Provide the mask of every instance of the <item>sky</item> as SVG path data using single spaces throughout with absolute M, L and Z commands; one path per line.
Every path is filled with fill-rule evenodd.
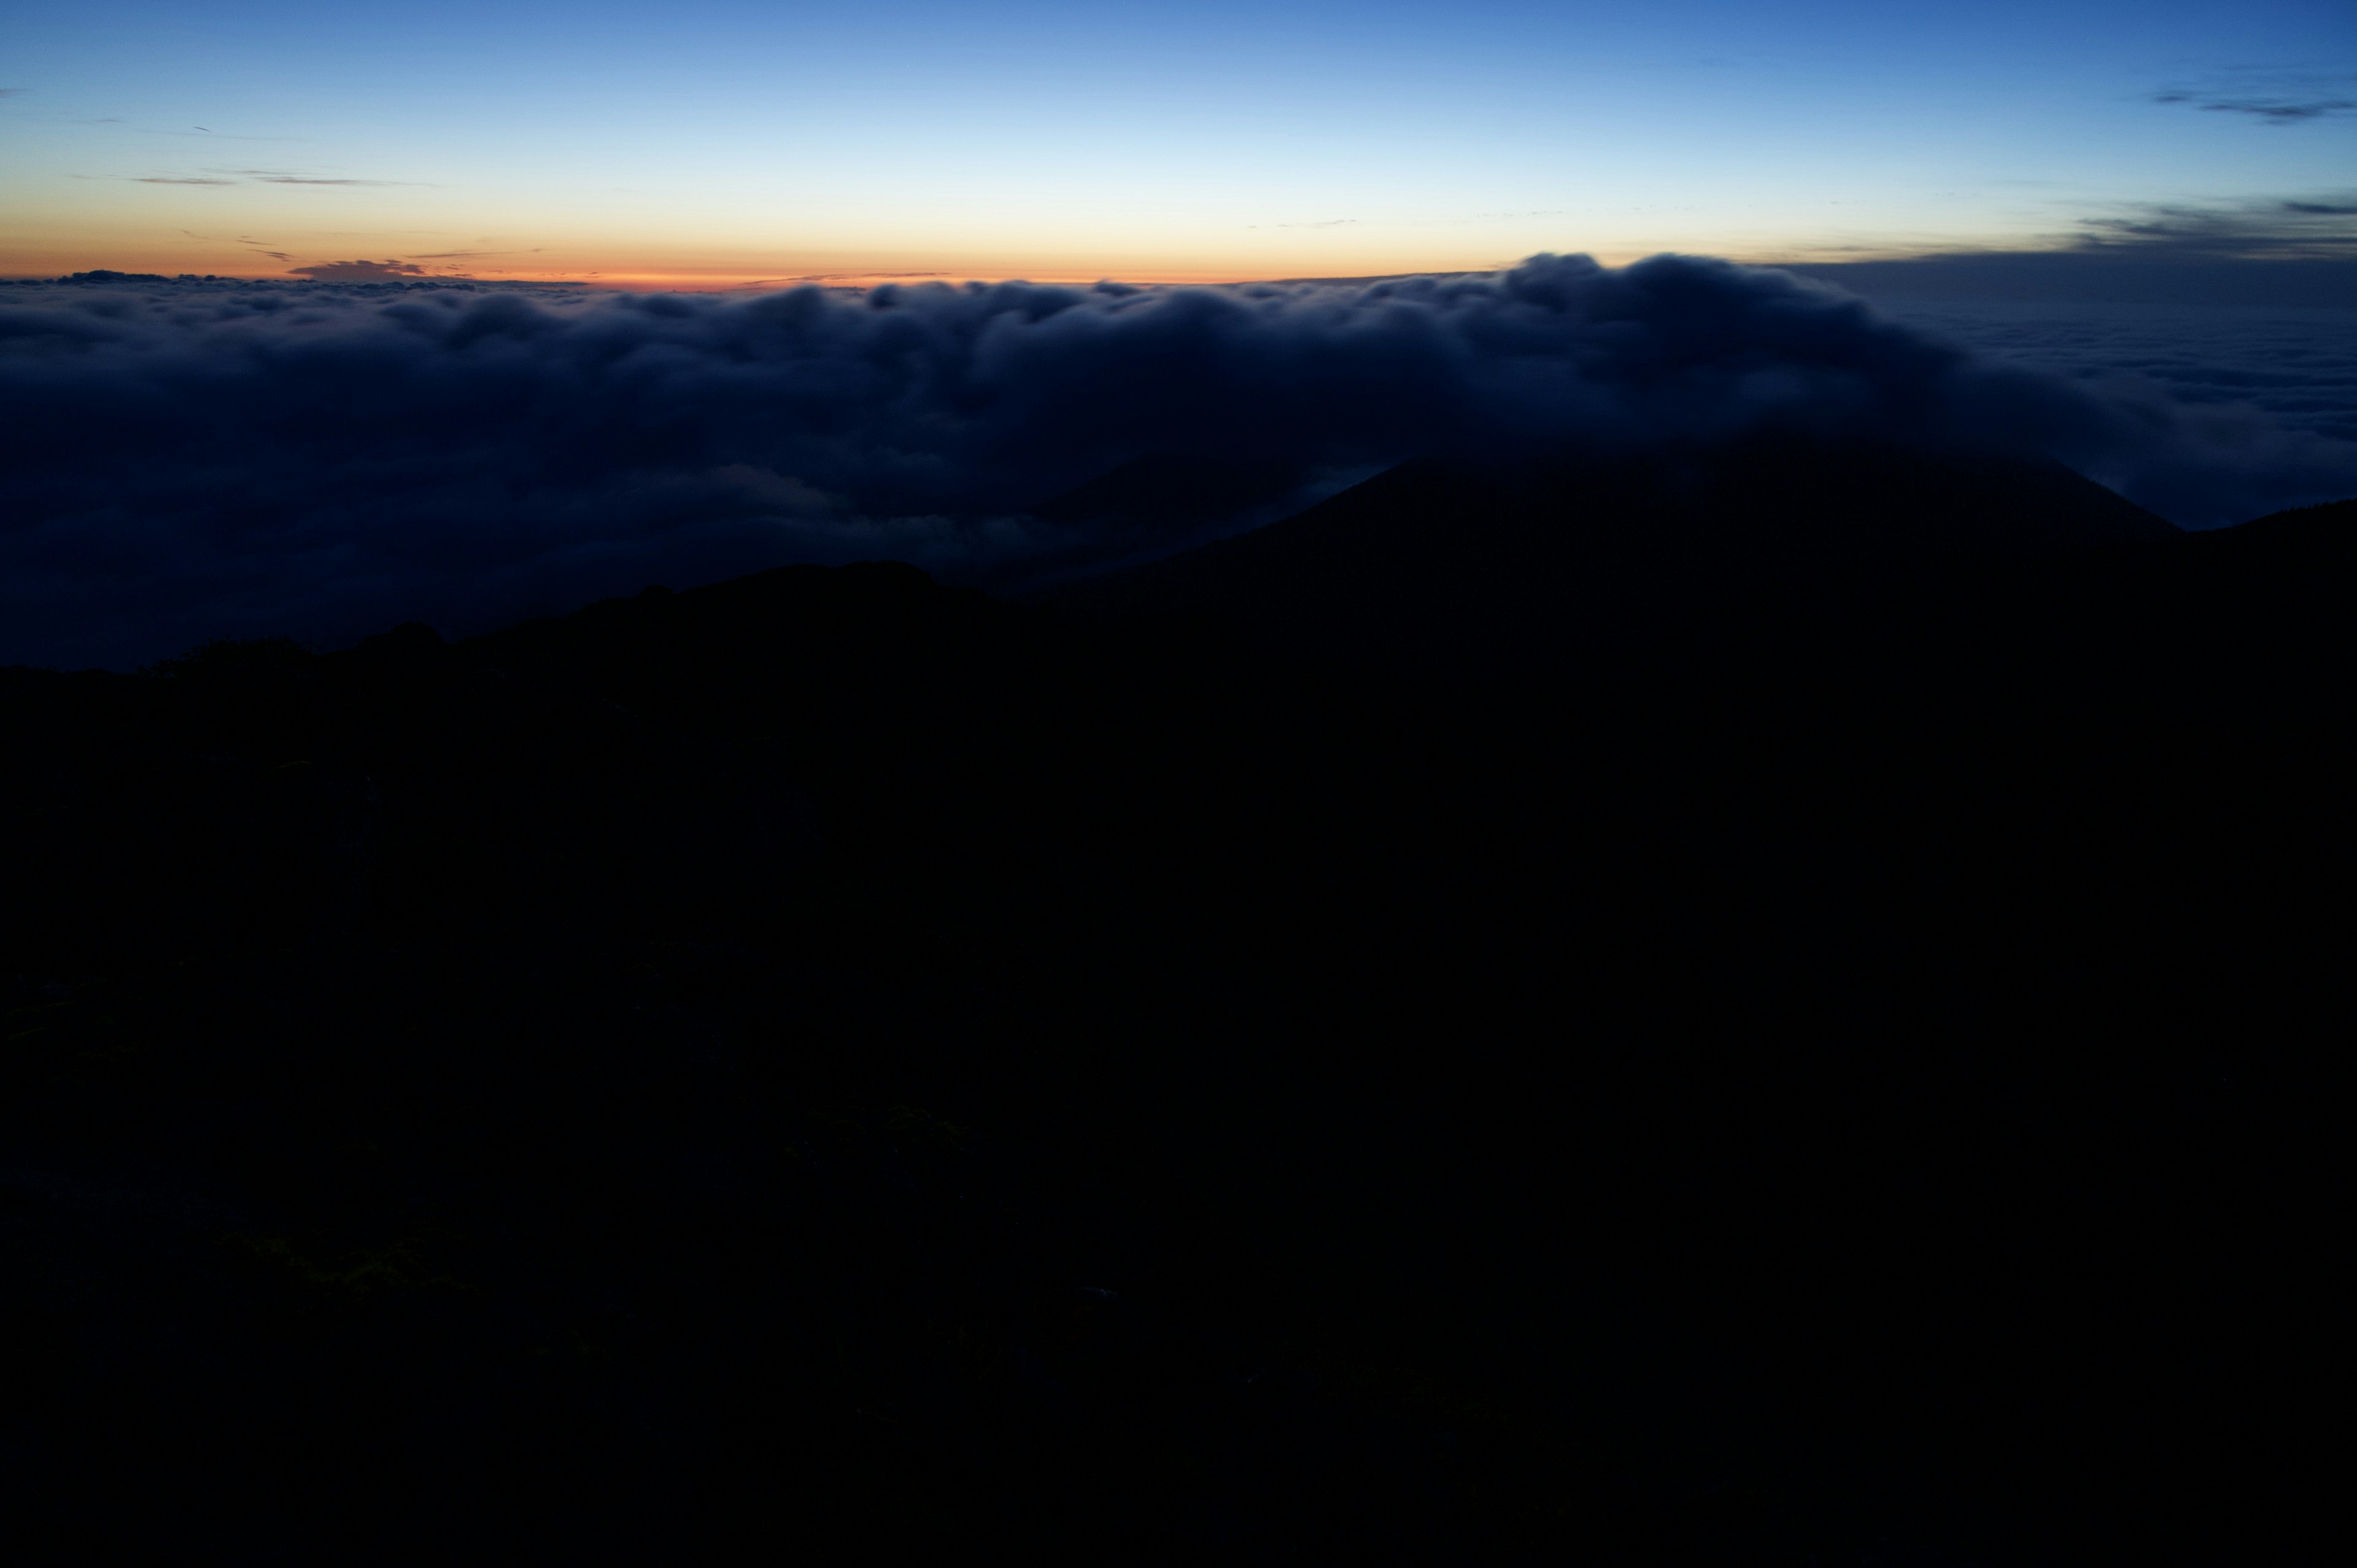
M 1215 0 L 1186 5 L 665 4 L 421 2 L 393 10 L 287 4 L 38 5 L 9 0 L 0 13 L 0 276 L 48 276 L 92 268 L 245 276 L 465 275 L 693 290 L 914 276 L 1184 282 L 1490 270 L 1537 252 L 1589 253 L 1609 264 L 1667 250 L 1756 261 L 1835 262 L 1940 252 L 2168 246 L 2191 230 L 2255 255 L 2345 255 L 2357 207 L 2357 7 L 2341 0 L 1985 0 L 1970 6 L 1809 0 L 1795 5 Z

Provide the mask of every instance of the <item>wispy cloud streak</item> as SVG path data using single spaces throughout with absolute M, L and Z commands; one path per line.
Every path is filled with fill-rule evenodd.
M 2357 78 L 2331 77 L 2278 73 L 2236 73 L 2222 82 L 2207 87 L 2172 86 L 2152 93 L 2152 101 L 2159 104 L 2190 106 L 2203 112 L 2239 116 L 2278 127 L 2295 126 L 2331 117 L 2357 113 Z

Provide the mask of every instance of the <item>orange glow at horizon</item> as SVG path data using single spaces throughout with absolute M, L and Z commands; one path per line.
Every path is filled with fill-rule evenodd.
M 1471 259 L 1438 263 L 1384 256 L 1297 258 L 1291 266 L 1243 262 L 1084 266 L 1061 259 L 1027 265 L 1007 259 L 962 267 L 917 268 L 900 265 L 789 272 L 744 266 L 674 264 L 484 266 L 465 270 L 387 254 L 383 248 L 298 262 L 297 266 L 324 268 L 339 262 L 391 263 L 377 280 L 352 277 L 317 279 L 293 266 L 262 265 L 210 254 L 192 255 L 162 247 L 27 255 L 11 248 L 0 251 L 0 279 L 43 280 L 99 269 L 132 274 L 207 276 L 245 282 L 371 281 L 531 283 L 618 292 L 735 293 L 787 289 L 807 285 L 865 289 L 889 284 L 909 285 L 1019 282 L 1081 286 L 1108 281 L 1145 286 L 1221 285 L 1258 282 L 1488 274 L 1513 266 L 1522 257 Z M 1654 251 L 1588 252 L 1604 265 L 1625 265 Z M 1770 265 L 1805 259 L 1789 252 L 1727 258 Z M 1823 260 L 1880 259 L 1849 254 Z
M 266 245 L 124 224 L 60 224 L 41 232 L 0 237 L 0 278 L 50 278 L 94 269 L 294 283 L 306 280 L 306 270 L 352 263 L 375 263 L 390 278 L 572 283 L 598 288 L 731 291 L 813 284 L 840 286 L 1021 279 L 1039 283 L 1087 284 L 1108 279 L 1142 285 L 1222 284 L 1288 277 L 1332 277 L 1491 271 L 1522 259 L 1376 244 L 1270 247 L 1176 245 L 1105 252 L 957 249 L 958 254 L 756 252 L 733 246 L 716 255 L 651 254 L 597 243 L 483 248 L 452 255 L 447 235 L 335 233 L 278 238 Z M 1641 250 L 1593 253 L 1609 263 L 1634 259 Z
M 74 186 L 0 236 L 0 277 L 47 278 L 95 269 L 295 283 L 327 268 L 329 281 L 404 278 L 565 284 L 608 291 L 747 292 L 814 285 L 843 287 L 1020 279 L 1045 284 L 1222 285 L 1251 281 L 1490 273 L 1540 252 L 1586 253 L 1610 266 L 1669 250 L 1762 263 L 1868 260 L 1960 248 L 1957 237 L 1919 231 L 1892 242 L 1802 242 L 1769 226 L 1678 229 L 1648 218 L 1567 212 L 1527 224 L 1480 231 L 1396 221 L 1340 227 L 1238 226 L 1190 215 L 1110 214 L 1094 222 L 1075 214 L 1028 224 L 1006 212 L 962 225 L 903 220 L 879 226 L 804 212 L 791 224 L 738 218 L 716 232 L 689 211 L 627 224 L 526 205 L 500 210 L 477 198 L 453 203 L 331 190 L 291 206 L 274 192 Z
M 351 263 L 373 263 L 384 277 L 565 284 L 613 291 L 743 292 L 813 284 L 831 286 L 1021 280 L 1048 284 L 1220 285 L 1268 280 L 1485 273 L 1506 267 L 1538 251 L 1583 252 L 1614 266 L 1664 250 L 1685 250 L 1759 262 L 1797 261 L 1796 247 L 1747 236 L 1752 243 L 1631 243 L 1627 235 L 1599 236 L 1587 244 L 1573 232 L 1510 254 L 1481 254 L 1415 235 L 1355 235 L 1313 242 L 1187 236 L 1111 248 L 1082 242 L 1064 247 L 961 246 L 931 254 L 908 242 L 865 252 L 732 244 L 683 256 L 586 236 L 568 243 L 454 245 L 451 234 L 414 230 L 326 231 L 274 237 L 275 244 L 124 222 L 83 221 L 0 238 L 0 278 L 49 278 L 93 269 L 293 283 L 307 281 L 307 271 Z

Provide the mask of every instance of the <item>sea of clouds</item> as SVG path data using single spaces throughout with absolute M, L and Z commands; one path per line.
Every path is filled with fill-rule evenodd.
M 2218 526 L 2292 504 L 2357 495 L 2356 327 L 2318 311 L 2341 335 L 2209 327 L 2169 338 L 2155 317 L 1913 306 L 1904 320 L 1821 284 L 1700 258 L 1659 257 L 1621 269 L 1544 255 L 1497 274 L 1344 284 L 1168 288 L 920 285 L 747 295 L 620 295 L 519 287 L 102 280 L 0 288 L 0 661 L 129 668 L 217 636 L 294 635 L 329 647 L 412 618 L 459 635 L 662 580 L 676 586 L 787 563 L 906 558 L 952 580 L 1019 584 L 1025 564 L 1071 558 L 1071 532 L 1031 520 L 1028 508 L 1139 454 L 1172 451 L 1350 476 L 1422 452 L 1523 459 L 1701 443 L 1766 428 L 2050 453 L 2183 526 Z
M 2247 305 L 2040 301 L 1888 300 L 1880 306 L 1893 318 L 1988 356 L 2100 386 L 2139 382 L 2187 405 L 2255 409 L 2280 429 L 2357 443 L 2357 308 L 2270 307 Z

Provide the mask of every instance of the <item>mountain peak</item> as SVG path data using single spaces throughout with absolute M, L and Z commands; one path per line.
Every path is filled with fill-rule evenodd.
M 1626 639 L 1668 621 L 1856 562 L 1934 553 L 2009 553 L 2166 539 L 2177 529 L 2054 461 L 1788 439 L 1760 439 L 1700 451 L 1513 468 L 1434 458 L 1412 459 L 1282 521 L 1043 598 L 1078 612 L 1210 616 L 1286 639 L 1365 650 L 1531 650 Z

